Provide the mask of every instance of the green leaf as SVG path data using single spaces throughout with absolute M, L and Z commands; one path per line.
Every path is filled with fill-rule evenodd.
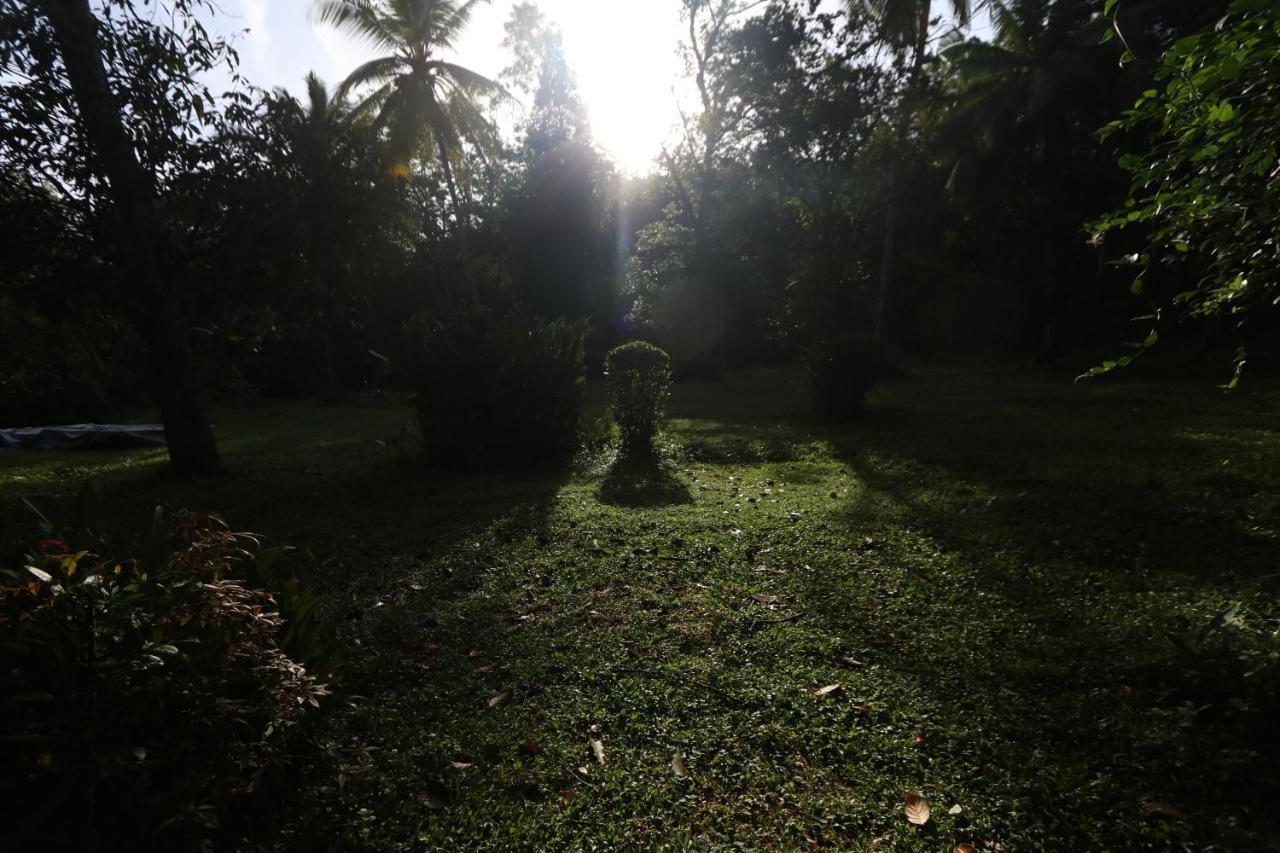
M 1143 348 L 1149 348 L 1157 343 L 1159 337 L 1157 331 L 1152 330 L 1143 342 Z

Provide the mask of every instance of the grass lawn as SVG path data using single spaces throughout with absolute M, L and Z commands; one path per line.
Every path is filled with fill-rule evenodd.
M 222 510 L 232 524 L 305 549 L 296 570 L 333 598 L 348 656 L 340 694 L 312 730 L 277 812 L 256 818 L 263 843 L 301 850 L 652 848 L 946 850 L 965 842 L 983 850 L 1260 850 L 1280 847 L 1276 630 L 1280 584 L 1280 394 L 1268 386 L 1225 397 L 1210 384 L 1171 384 L 1128 378 L 1080 386 L 1028 371 L 923 372 L 876 392 L 862 421 L 835 431 L 807 422 L 798 375 L 783 370 L 733 374 L 720 384 L 678 386 L 666 437 L 668 465 L 656 475 L 616 470 L 606 453 L 584 454 L 571 469 L 453 477 L 418 469 L 399 433 L 408 411 L 390 404 L 340 407 L 268 403 L 218 414 L 228 477 L 192 486 L 163 479 L 163 452 L 0 452 L 0 529 L 6 540 L 35 532 L 23 496 L 56 521 L 70 518 L 81 481 L 93 477 L 97 526 L 141 535 L 153 504 Z M 905 795 L 923 795 L 933 816 L 920 828 L 904 816 Z M 1202 632 L 1225 603 L 1246 602 L 1239 619 Z

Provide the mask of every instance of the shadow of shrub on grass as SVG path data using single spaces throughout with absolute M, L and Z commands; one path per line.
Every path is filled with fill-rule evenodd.
M 600 501 L 606 504 L 629 507 L 652 507 L 693 503 L 693 499 L 687 485 L 658 459 L 627 460 L 619 458 L 611 464 L 600 487 L 598 495 Z

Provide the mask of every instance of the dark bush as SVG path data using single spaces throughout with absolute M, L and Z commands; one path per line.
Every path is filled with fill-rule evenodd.
M 815 415 L 822 420 L 839 421 L 855 417 L 862 409 L 866 395 L 876 384 L 891 375 L 893 367 L 889 357 L 883 347 L 865 335 L 850 335 L 820 340 L 810 347 L 805 355 L 809 375 L 811 399 Z
M 663 416 L 671 385 L 670 359 L 665 351 L 649 343 L 636 341 L 620 346 L 611 351 L 606 358 L 606 370 L 614 418 L 619 427 L 622 439 L 622 453 L 624 457 L 638 457 L 652 455 L 654 437 Z
M 284 622 L 271 595 L 241 583 L 256 550 L 252 537 L 228 532 L 213 519 L 184 516 L 180 525 L 180 546 L 163 558 L 123 559 L 70 549 L 62 540 L 44 539 L 19 563 L 0 572 L 0 716 L 13 761 L 0 793 L 11 817 L 5 834 L 17 849 L 210 849 L 241 801 L 281 759 L 290 731 L 328 690 L 280 648 Z
M 584 360 L 585 322 L 545 321 L 516 314 L 497 315 L 480 309 L 466 309 L 445 320 L 419 320 L 420 360 L 415 371 L 416 392 L 413 402 L 428 462 L 445 467 L 468 468 L 536 462 L 560 458 L 572 452 L 576 443 L 580 398 L 585 377 Z

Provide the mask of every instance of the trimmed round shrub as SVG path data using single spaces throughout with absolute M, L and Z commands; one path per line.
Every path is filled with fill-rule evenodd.
M 497 315 L 481 309 L 467 309 L 445 320 L 423 321 L 415 379 L 416 393 L 412 401 L 429 463 L 448 468 L 480 468 L 554 460 L 571 454 L 576 445 L 579 405 L 585 376 L 584 359 L 586 323 L 562 321 L 547 322 L 517 314 Z
M 605 364 L 614 418 L 619 427 L 622 438 L 622 452 L 624 456 L 648 455 L 653 453 L 653 439 L 663 416 L 671 385 L 670 357 L 662 349 L 646 342 L 634 341 L 617 347 L 608 354 Z
M 806 353 L 806 363 L 809 374 L 811 400 L 815 414 L 820 420 L 837 421 L 853 418 L 862 410 L 866 395 L 877 383 L 891 374 L 893 369 L 889 358 L 883 347 L 867 335 L 850 335 L 829 338 L 815 342 Z

